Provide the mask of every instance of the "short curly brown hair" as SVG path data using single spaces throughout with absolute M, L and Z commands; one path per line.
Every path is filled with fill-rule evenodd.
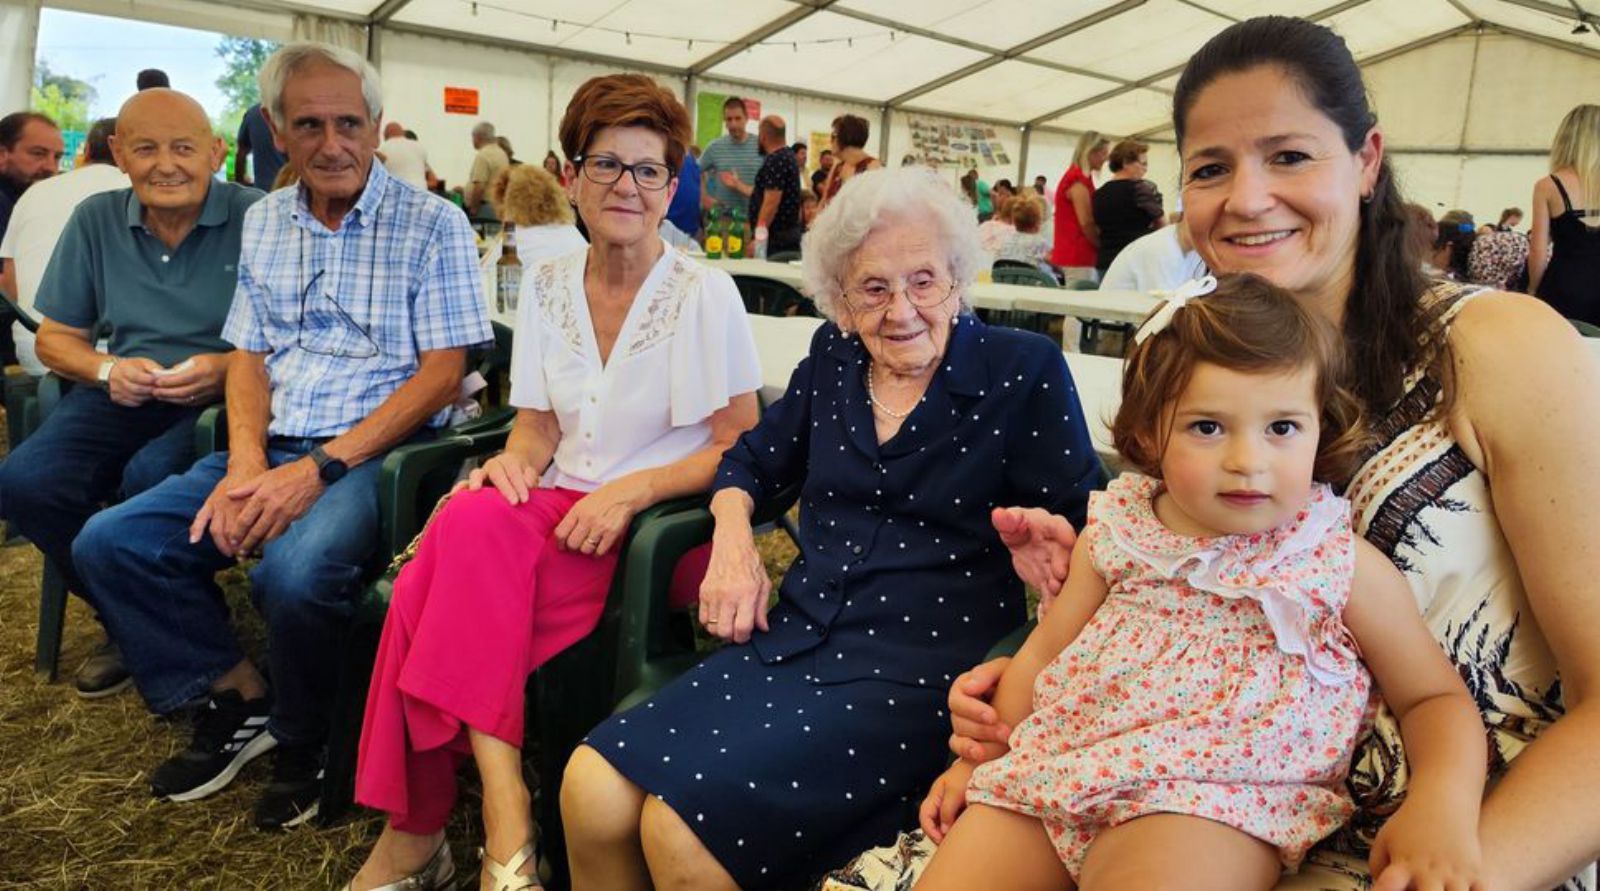
M 687 110 L 674 94 L 647 76 L 639 74 L 613 74 L 592 78 L 580 86 L 571 99 L 559 127 L 560 144 L 567 160 L 571 161 L 584 155 L 598 133 L 607 127 L 642 127 L 660 134 L 666 140 L 665 161 L 675 174 L 680 168 L 691 137 L 690 119 Z
M 523 164 L 510 167 L 500 173 L 490 185 L 489 200 L 503 222 L 523 226 L 535 226 L 573 222 L 573 213 L 566 194 L 559 181 L 541 166 Z
M 841 148 L 864 148 L 870 136 L 870 124 L 863 118 L 849 114 L 837 116 L 832 122 L 832 130 Z
M 1312 476 L 1339 489 L 1352 475 L 1369 439 L 1362 423 L 1361 402 L 1343 386 L 1345 366 L 1343 339 L 1330 321 L 1305 308 L 1292 295 L 1257 275 L 1221 275 L 1216 291 L 1187 303 L 1163 330 L 1134 347 L 1123 369 L 1122 399 L 1111 429 L 1114 448 L 1138 471 L 1158 478 L 1177 399 L 1187 386 L 1197 363 L 1206 362 L 1234 371 L 1248 373 L 1291 372 L 1311 365 L 1316 371 L 1317 402 L 1321 407 L 1319 446 Z

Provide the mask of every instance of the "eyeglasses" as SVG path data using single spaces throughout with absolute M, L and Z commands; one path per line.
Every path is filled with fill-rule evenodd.
M 318 326 L 311 331 L 311 344 L 306 341 L 307 308 L 313 291 L 326 270 L 319 270 L 311 278 L 301 296 L 301 305 L 296 340 L 297 347 L 308 353 L 339 358 L 366 359 L 379 355 L 380 349 L 368 331 L 357 322 L 331 293 L 324 291 L 322 295 L 337 315 L 339 321 Z M 360 336 L 360 340 L 349 337 L 350 332 Z M 369 308 L 371 302 L 369 290 Z
M 851 309 L 860 312 L 874 312 L 886 309 L 891 303 L 895 293 L 903 293 L 911 304 L 920 307 L 935 306 L 947 300 L 955 290 L 955 283 L 929 273 L 916 273 L 904 280 L 896 287 L 885 280 L 876 279 L 854 287 L 844 289 L 844 296 Z
M 665 188 L 674 176 L 672 170 L 665 164 L 645 161 L 634 164 L 627 164 L 612 156 L 598 155 L 594 156 L 581 156 L 575 160 L 588 180 L 601 185 L 610 185 L 619 181 L 624 173 L 631 173 L 635 183 L 639 188 L 651 191 L 657 191 Z

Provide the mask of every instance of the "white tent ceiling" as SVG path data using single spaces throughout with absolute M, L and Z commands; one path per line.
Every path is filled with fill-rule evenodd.
M 1535 56 L 1540 49 L 1600 61 L 1600 0 L 1077 0 L 490 0 L 214 0 L 231 6 L 338 17 L 385 30 L 455 37 L 684 77 L 705 77 L 909 112 L 928 112 L 1039 129 L 1167 136 L 1171 90 L 1186 59 L 1201 43 L 1239 19 L 1267 13 L 1297 15 L 1324 22 L 1343 35 L 1363 66 L 1375 65 L 1457 36 L 1513 38 Z M 1564 106 L 1600 95 L 1598 66 L 1586 65 L 1579 83 L 1548 85 L 1567 94 L 1548 98 Z M 1481 82 L 1473 50 L 1470 73 L 1439 71 L 1434 76 L 1465 87 L 1461 113 L 1473 106 L 1470 95 Z M 1468 127 L 1439 125 L 1440 147 L 1473 151 L 1456 137 Z M 1549 138 L 1540 132 L 1527 147 Z

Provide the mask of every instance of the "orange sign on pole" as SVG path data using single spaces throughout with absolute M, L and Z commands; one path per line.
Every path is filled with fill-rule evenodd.
M 444 109 L 446 113 L 469 115 L 477 115 L 479 111 L 479 90 L 470 88 L 452 87 L 446 86 L 444 90 Z

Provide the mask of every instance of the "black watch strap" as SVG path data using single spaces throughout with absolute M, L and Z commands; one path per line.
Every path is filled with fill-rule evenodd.
M 317 466 L 320 479 L 326 484 L 332 484 L 342 478 L 348 471 L 348 465 L 344 462 L 327 454 L 322 446 L 317 446 L 308 454 Z

